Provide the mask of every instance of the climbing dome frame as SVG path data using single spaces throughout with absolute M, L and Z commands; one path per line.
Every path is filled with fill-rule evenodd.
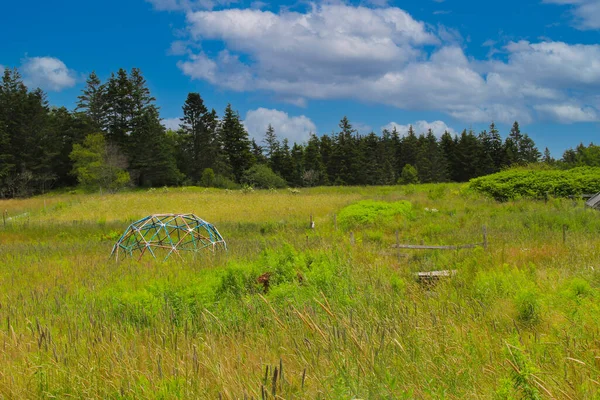
M 164 261 L 174 254 L 182 258 L 180 252 L 197 252 L 207 248 L 213 252 L 220 249 L 227 250 L 226 242 L 218 231 L 215 226 L 192 214 L 156 214 L 144 218 L 131 224 L 115 244 L 111 254 L 117 261 L 121 255 L 133 257 L 139 254 L 138 261 L 148 252 L 156 259 L 158 254 L 166 254 Z

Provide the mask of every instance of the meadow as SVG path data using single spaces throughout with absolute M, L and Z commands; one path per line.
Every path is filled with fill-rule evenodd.
M 548 201 L 522 199 L 500 202 L 472 191 L 465 183 L 376 187 L 355 187 L 265 191 L 176 188 L 121 193 L 112 195 L 58 193 L 26 199 L 0 201 L 8 218 L 0 227 L 0 398 L 233 399 L 547 399 L 600 398 L 600 213 L 584 208 L 582 201 L 549 197 Z M 110 260 L 112 245 L 130 223 L 151 213 L 193 213 L 216 225 L 228 244 L 228 252 L 159 260 Z M 393 243 L 450 245 L 482 242 L 482 227 L 486 226 L 488 246 L 457 250 L 397 250 Z M 414 278 L 416 271 L 457 270 L 456 275 L 426 285 Z M 358 218 L 359 209 L 372 206 L 384 214 Z M 265 273 L 271 273 L 268 289 L 256 279 Z M 376 202 L 394 203 L 379 209 Z M 312 215 L 316 228 L 308 227 Z

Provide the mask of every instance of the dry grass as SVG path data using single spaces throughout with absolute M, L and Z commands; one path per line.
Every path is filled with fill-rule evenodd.
M 16 218 L 0 229 L 0 397 L 153 398 L 433 398 L 593 398 L 598 395 L 600 342 L 598 249 L 599 215 L 569 201 L 497 203 L 470 193 L 458 185 L 425 185 L 400 188 L 316 188 L 292 195 L 289 191 L 251 193 L 173 189 L 102 196 L 82 194 L 49 196 L 0 203 L 12 215 L 28 212 L 27 218 Z M 157 212 L 193 212 L 218 226 L 231 247 L 228 255 L 162 262 L 152 260 L 115 262 L 107 258 L 115 236 L 125 228 L 126 221 Z M 396 219 L 388 225 L 365 227 L 354 232 L 354 246 L 347 231 L 335 230 L 332 215 L 348 204 L 367 198 L 388 201 L 407 199 L 413 204 L 414 217 Z M 488 225 L 489 249 L 436 252 L 397 251 L 390 248 L 399 229 L 401 242 L 439 244 L 480 242 L 482 225 Z M 418 270 L 458 269 L 457 277 L 430 287 L 422 287 L 411 275 Z M 255 278 L 270 271 L 272 283 L 266 294 Z M 569 226 L 566 244 L 562 240 L 562 224 Z M 310 214 L 315 218 L 316 230 L 307 229 Z

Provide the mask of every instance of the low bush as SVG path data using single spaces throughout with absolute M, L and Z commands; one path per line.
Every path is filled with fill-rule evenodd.
M 368 200 L 364 200 L 351 205 L 344 208 L 340 211 L 338 219 L 341 227 L 345 229 L 351 229 L 359 226 L 376 225 L 387 225 L 394 221 L 397 216 L 412 217 L 412 207 L 411 203 L 407 201 L 387 202 Z
M 242 182 L 253 187 L 265 189 L 278 188 L 285 188 L 287 185 L 285 180 L 274 172 L 266 165 L 258 164 L 253 166 L 245 172 L 242 178 Z
M 521 167 L 507 170 L 494 174 L 470 180 L 470 188 L 491 196 L 500 201 L 506 201 L 521 198 L 543 198 L 547 195 L 558 197 L 564 197 L 586 193 L 596 193 L 600 191 L 600 168 L 594 167 L 581 167 L 568 170 L 534 169 Z

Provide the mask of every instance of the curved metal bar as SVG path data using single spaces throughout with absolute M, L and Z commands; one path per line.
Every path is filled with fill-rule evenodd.
M 227 250 L 226 242 L 215 226 L 193 214 L 155 214 L 131 223 L 112 248 L 111 256 L 118 260 L 121 248 L 123 255 L 133 257 L 133 251 L 140 252 L 138 260 L 148 251 L 155 259 L 157 256 L 156 250 L 167 251 L 164 261 L 174 254 L 181 258 L 180 251 L 197 252 L 203 249 L 212 247 L 213 252 L 216 246 Z

